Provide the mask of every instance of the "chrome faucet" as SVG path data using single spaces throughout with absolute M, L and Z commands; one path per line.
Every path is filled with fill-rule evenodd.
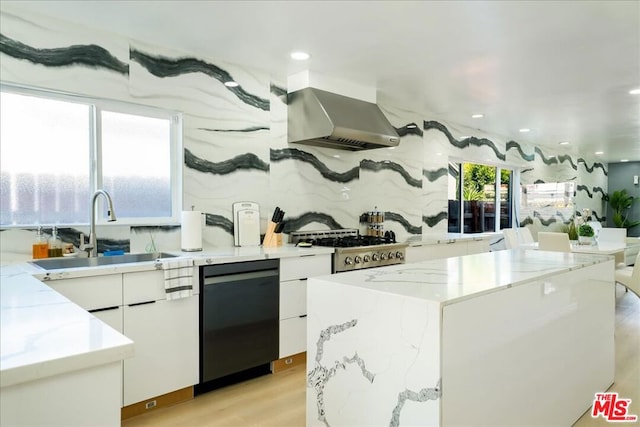
M 84 242 L 84 235 L 80 234 L 80 249 L 86 251 L 89 257 L 97 257 L 98 255 L 97 251 L 96 222 L 96 201 L 98 196 L 100 195 L 104 196 L 108 204 L 108 221 L 111 222 L 116 221 L 116 218 L 112 200 L 110 196 L 106 191 L 99 189 L 93 195 L 91 201 L 90 233 L 89 238 L 89 243 L 85 245 Z

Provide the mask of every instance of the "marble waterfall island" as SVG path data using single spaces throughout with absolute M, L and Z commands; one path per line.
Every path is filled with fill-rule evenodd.
M 580 254 L 533 251 L 501 251 L 364 270 L 308 279 L 307 358 L 307 426 L 526 426 L 571 425 L 592 405 L 594 393 L 605 391 L 614 381 L 614 263 L 611 257 Z

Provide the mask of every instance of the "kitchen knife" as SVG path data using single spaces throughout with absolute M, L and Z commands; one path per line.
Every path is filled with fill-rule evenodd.
M 286 223 L 286 221 L 282 221 L 278 223 L 274 231 L 277 234 L 282 232 Z
M 279 209 L 279 214 L 276 221 L 274 222 L 278 223 L 282 221 L 284 217 L 285 213 L 284 211 L 280 210 Z
M 277 220 L 280 212 L 280 208 L 276 206 L 276 207 L 273 214 L 272 218 L 272 222 L 276 223 L 278 222 Z

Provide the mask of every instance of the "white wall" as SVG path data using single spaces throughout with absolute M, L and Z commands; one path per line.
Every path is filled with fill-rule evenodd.
M 2 81 L 183 111 L 184 117 L 184 137 L 183 208 L 194 206 L 208 215 L 204 234 L 205 246 L 224 246 L 233 244 L 231 204 L 236 201 L 254 201 L 260 204 L 263 233 L 275 205 L 286 211 L 287 231 L 300 229 L 359 228 L 358 219 L 361 213 L 377 207 L 386 213 L 385 229 L 394 230 L 399 239 L 430 232 L 447 232 L 447 166 L 450 158 L 479 162 L 523 167 L 522 182 L 572 180 L 578 184 L 577 211 L 589 206 L 600 218 L 604 215 L 602 198 L 607 186 L 606 168 L 585 157 L 586 163 L 578 162 L 579 156 L 538 145 L 529 145 L 455 125 L 425 112 L 404 108 L 401 102 L 378 98 L 378 102 L 390 121 L 403 135 L 398 148 L 351 152 L 286 143 L 286 77 L 173 50 L 45 17 L 22 13 L 4 5 L 0 21 L 3 35 L 11 40 L 0 49 L 0 74 Z M 121 245 L 132 251 L 144 250 L 152 233 L 160 243 L 158 250 L 175 249 L 179 244 L 179 229 L 175 227 L 136 229 L 117 227 L 99 233 L 106 244 Z M 31 240 L 13 230 L 0 232 L 3 251 L 30 255 Z M 530 218 L 520 218 L 522 224 L 531 224 L 536 228 L 557 227 L 561 219 L 551 207 Z M 226 72 L 241 85 L 232 91 L 221 83 Z M 80 49 L 84 62 L 71 61 L 70 46 Z M 101 47 L 101 55 L 86 53 L 88 44 Z M 44 57 L 58 59 L 59 65 L 43 64 Z M 62 236 L 69 242 L 78 230 L 72 229 Z M 414 130 L 406 127 L 411 123 L 419 125 Z M 475 138 L 461 140 L 461 135 L 470 135 Z

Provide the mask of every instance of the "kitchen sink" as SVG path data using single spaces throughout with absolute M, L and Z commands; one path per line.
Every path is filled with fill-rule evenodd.
M 171 258 L 177 256 L 167 253 L 162 252 L 158 253 L 143 253 L 96 257 L 90 258 L 74 258 L 76 257 L 46 259 L 29 262 L 46 270 L 52 270 L 69 268 L 90 267 L 117 264 L 124 264 L 151 261 L 161 258 Z

